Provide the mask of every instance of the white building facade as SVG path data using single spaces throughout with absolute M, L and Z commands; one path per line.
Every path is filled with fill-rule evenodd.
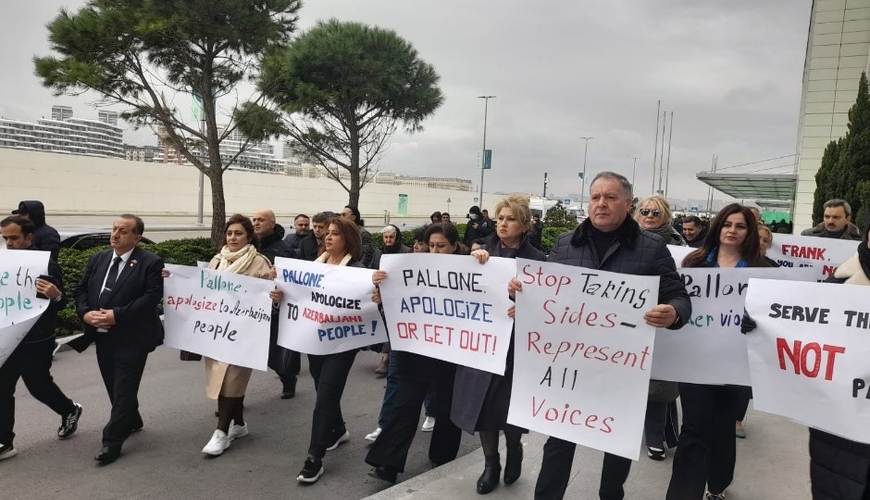
M 36 122 L 29 122 L 0 118 L 0 148 L 5 148 L 111 158 L 124 158 L 123 139 L 123 130 L 115 125 L 101 121 L 73 118 L 71 108 L 56 105 L 52 110 L 52 119 L 43 119 Z M 117 114 L 113 115 L 117 124 Z
M 816 187 L 815 176 L 820 166 L 824 150 L 829 143 L 845 135 L 847 130 L 849 108 L 855 103 L 861 73 L 870 69 L 870 0 L 814 0 L 811 15 L 803 81 L 797 149 L 799 160 L 794 212 L 795 231 L 811 226 L 814 193 Z

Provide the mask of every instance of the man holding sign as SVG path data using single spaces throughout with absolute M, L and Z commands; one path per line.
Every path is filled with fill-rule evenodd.
M 636 275 L 659 276 L 659 290 L 656 303 L 643 316 L 647 324 L 654 327 L 678 329 L 691 314 L 691 304 L 665 243 L 660 237 L 644 231 L 629 215 L 633 197 L 631 184 L 624 176 L 611 172 L 602 172 L 595 177 L 590 186 L 589 218 L 572 233 L 560 236 L 549 257 L 549 261 L 588 268 Z M 535 499 L 563 499 L 569 480 L 576 443 L 550 436 L 544 447 L 544 457 L 535 490 Z M 602 499 L 623 499 L 623 486 L 631 466 L 631 459 L 605 453 L 599 494 Z M 516 278 L 511 281 L 510 291 L 521 291 L 522 283 Z
M 23 379 L 31 395 L 61 416 L 61 424 L 57 433 L 59 439 L 66 439 L 75 433 L 83 407 L 69 399 L 54 382 L 50 373 L 54 344 L 57 313 L 65 306 L 61 268 L 52 260 L 48 261 L 48 275 L 30 277 L 38 297 L 50 299 L 48 307 L 5 362 L 0 360 L 0 433 L 0 460 L 10 458 L 17 453 L 13 446 L 15 407 L 14 393 L 19 378 Z M 0 221 L 0 230 L 8 250 L 34 250 L 35 225 L 25 217 L 13 216 Z M 29 281 L 26 268 L 24 273 L 18 272 L 22 285 Z M 6 281 L 0 276 L 0 283 Z

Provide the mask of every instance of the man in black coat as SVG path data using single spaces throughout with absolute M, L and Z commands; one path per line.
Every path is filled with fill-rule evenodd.
M 50 300 L 47 308 L 0 369 L 0 460 L 13 457 L 17 453 L 13 446 L 15 413 L 15 403 L 14 394 L 18 380 L 22 379 L 33 397 L 50 408 L 62 418 L 57 433 L 59 439 L 69 438 L 76 430 L 83 407 L 69 399 L 54 382 L 50 373 L 54 344 L 57 313 L 66 305 L 66 298 L 63 293 L 62 271 L 54 260 L 48 259 L 48 274 L 35 280 L 36 293 Z M 0 230 L 8 250 L 35 250 L 34 241 L 35 226 L 32 221 L 20 216 L 12 216 L 0 221 Z
M 21 216 L 30 219 L 33 223 L 36 229 L 34 235 L 34 245 L 35 249 L 49 251 L 51 252 L 51 259 L 57 261 L 60 247 L 60 238 L 58 232 L 52 227 L 46 224 L 45 217 L 45 209 L 42 201 L 32 200 L 20 201 L 18 209 L 13 211 L 12 214 Z
M 112 406 L 110 420 L 103 429 L 102 448 L 94 459 L 103 464 L 114 462 L 120 455 L 122 445 L 129 435 L 142 429 L 143 423 L 139 410 L 138 391 L 148 354 L 163 342 L 164 332 L 157 307 L 163 297 L 163 280 L 161 273 L 165 262 L 158 256 L 137 247 L 144 231 L 144 222 L 137 215 L 123 214 L 114 222 L 110 239 L 111 249 L 93 255 L 88 262 L 81 281 L 75 291 L 76 309 L 85 326 L 84 336 L 69 342 L 70 346 L 80 352 L 95 342 L 98 365 Z
M 475 205 L 469 208 L 468 219 L 463 240 L 466 246 L 470 247 L 474 241 L 486 237 L 494 232 L 494 228 L 491 221 L 485 220 L 479 207 Z
M 633 198 L 631 184 L 624 176 L 610 172 L 602 172 L 595 177 L 590 186 L 589 218 L 572 233 L 565 233 L 558 238 L 549 256 L 549 261 L 588 268 L 635 275 L 660 276 L 660 283 L 658 301 L 644 316 L 645 322 L 657 328 L 679 329 L 691 315 L 691 303 L 665 242 L 658 236 L 642 230 L 629 214 Z M 535 491 L 535 500 L 551 500 L 563 498 L 568 485 L 576 444 L 551 436 L 544 447 L 544 456 Z M 623 486 L 631 467 L 631 460 L 607 453 L 604 458 L 599 494 L 602 500 L 620 500 L 624 497 Z M 520 282 L 514 278 L 511 285 L 512 290 L 521 290 Z
M 281 399 L 289 399 L 295 396 L 296 383 L 301 364 L 301 355 L 297 352 L 288 350 L 277 344 L 279 321 L 278 307 L 273 307 L 270 324 L 270 348 L 268 362 L 268 366 L 278 374 L 282 382 Z M 277 224 L 274 211 L 266 209 L 262 209 L 255 212 L 252 219 L 255 234 L 259 241 L 259 251 L 274 265 L 276 257 L 293 258 L 295 257 L 290 247 L 284 239 L 285 230 L 281 225 Z
M 288 235 L 284 238 L 284 242 L 287 243 L 294 258 L 310 261 L 314 261 L 317 257 L 318 245 L 310 228 L 310 218 L 305 214 L 298 214 L 294 219 L 294 233 Z

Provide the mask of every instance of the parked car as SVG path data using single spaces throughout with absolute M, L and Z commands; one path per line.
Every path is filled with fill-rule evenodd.
M 60 247 L 79 250 L 84 250 L 102 246 L 110 246 L 111 229 L 89 228 L 59 228 L 58 231 L 60 238 Z M 143 237 L 140 243 L 147 244 L 153 244 L 154 242 L 147 238 Z M 5 248 L 5 242 L 0 239 L 0 248 Z

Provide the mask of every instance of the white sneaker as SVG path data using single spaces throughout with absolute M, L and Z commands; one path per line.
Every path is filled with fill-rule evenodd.
M 227 435 L 230 441 L 247 436 L 249 432 L 247 424 L 241 425 L 236 425 L 234 424 L 230 426 L 229 431 Z
M 427 416 L 423 423 L 421 427 L 421 431 L 426 432 L 432 432 L 435 426 L 435 417 Z
M 202 449 L 202 453 L 214 456 L 220 456 L 226 449 L 230 447 L 231 439 L 222 431 L 218 429 L 214 431 L 213 435 L 207 445 Z
M 376 430 L 371 433 L 367 434 L 364 439 L 367 441 L 373 442 L 377 440 L 378 436 L 381 434 L 382 430 L 379 426 Z

